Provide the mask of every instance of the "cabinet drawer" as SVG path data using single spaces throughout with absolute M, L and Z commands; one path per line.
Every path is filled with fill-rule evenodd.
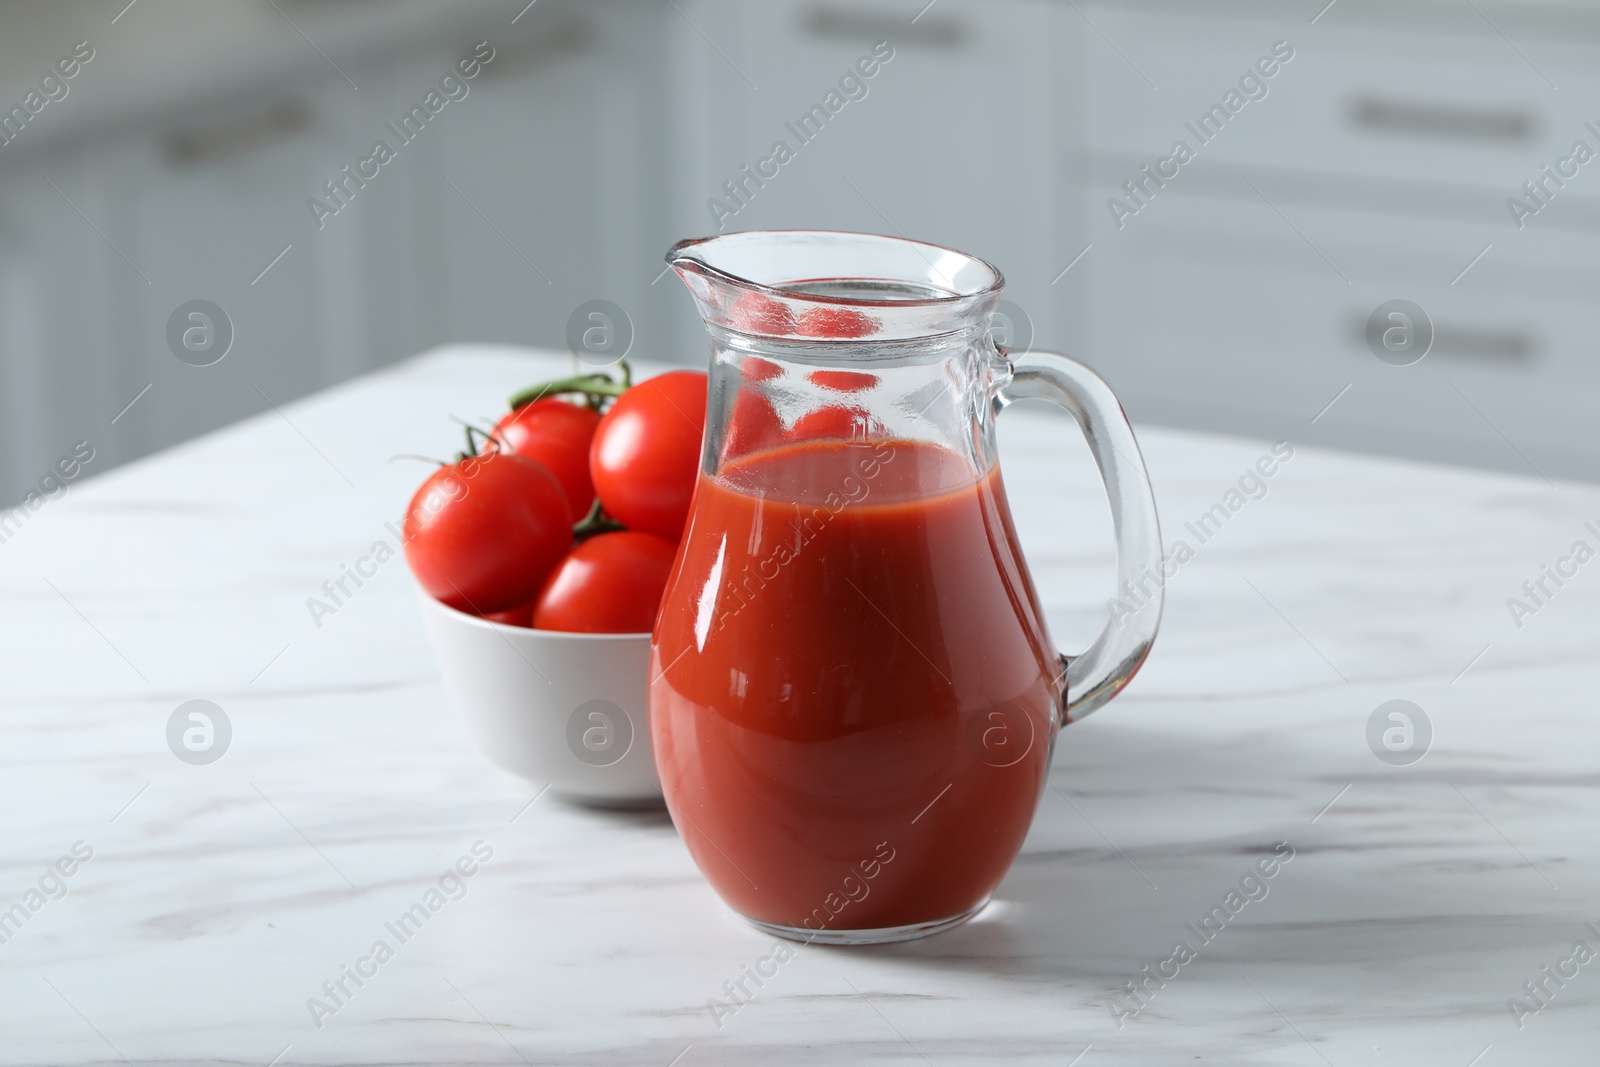
M 1479 227 L 1301 208 L 1294 223 L 1317 247 L 1312 247 L 1264 203 L 1211 201 L 1177 197 L 1095 245 L 1091 360 L 1104 369 L 1136 415 L 1200 426 L 1288 433 L 1358 445 L 1373 428 L 1388 428 L 1390 440 L 1466 441 L 1509 453 L 1506 437 L 1522 448 L 1588 457 L 1590 471 L 1600 471 L 1600 440 L 1594 433 L 1593 399 L 1600 391 L 1600 362 L 1592 358 L 1600 313 L 1586 295 L 1597 276 L 1586 237 L 1555 232 L 1506 235 Z M 1420 363 L 1400 368 L 1378 360 L 1365 343 L 1365 321 L 1379 305 L 1394 299 L 1412 300 L 1427 312 L 1434 326 L 1434 347 Z M 1495 246 L 1456 283 L 1451 282 L 1492 238 Z M 1348 384 L 1350 389 L 1314 426 L 1312 420 Z
M 1123 44 L 1126 60 L 1108 47 L 1089 48 L 1090 120 L 1089 141 L 1096 151 L 1135 165 L 1112 185 L 1136 176 L 1137 164 L 1167 156 L 1180 138 L 1196 152 L 1175 181 L 1187 181 L 1186 171 L 1223 164 L 1245 166 L 1254 174 L 1273 169 L 1335 199 L 1341 191 L 1381 208 L 1390 196 L 1403 199 L 1408 187 L 1480 190 L 1468 210 L 1482 221 L 1512 225 L 1504 200 L 1567 153 L 1579 137 L 1600 151 L 1600 137 L 1585 128 L 1586 106 L 1600 90 L 1600 44 L 1528 43 L 1521 53 L 1484 23 L 1481 33 L 1423 33 L 1374 25 L 1356 27 L 1190 17 L 1163 12 L 1097 8 L 1093 16 L 1110 38 Z M 1295 55 L 1270 78 L 1234 98 L 1243 105 L 1200 131 L 1210 139 L 1202 143 L 1193 128 L 1279 40 L 1287 40 Z M 1574 180 L 1600 197 L 1599 162 Z M 1395 184 L 1340 185 L 1346 175 L 1383 179 Z M 1157 92 L 1129 68 L 1132 62 L 1160 87 Z

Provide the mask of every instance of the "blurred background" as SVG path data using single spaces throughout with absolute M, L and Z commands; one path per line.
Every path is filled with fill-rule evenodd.
M 699 364 L 707 342 L 662 254 L 678 238 L 730 229 L 816 227 L 904 234 L 987 257 L 1007 275 L 1014 341 L 1065 350 L 1097 366 L 1139 420 L 1561 477 L 1600 479 L 1594 415 L 1600 245 L 1600 3 L 1399 0 L 762 0 L 53 0 L 0 7 L 0 502 L 15 503 L 82 440 L 94 449 L 91 474 L 451 340 L 565 346 L 569 316 L 587 300 L 611 300 L 632 320 L 633 356 Z M 780 139 L 792 158 L 766 165 Z

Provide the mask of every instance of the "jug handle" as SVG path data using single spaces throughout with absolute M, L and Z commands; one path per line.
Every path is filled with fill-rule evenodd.
M 1085 717 L 1118 694 L 1139 670 L 1150 650 L 1159 625 L 1164 596 L 1163 551 L 1154 499 L 1139 446 L 1122 406 L 1106 382 L 1086 365 L 1058 353 L 1032 351 L 1014 356 L 1002 352 L 1012 371 L 995 392 L 1000 410 L 1019 399 L 1045 399 L 1067 410 L 1079 424 L 1103 478 L 1111 508 L 1117 548 L 1117 599 L 1111 619 L 1090 646 L 1080 654 L 1060 657 L 1066 680 L 1062 711 L 1062 725 Z

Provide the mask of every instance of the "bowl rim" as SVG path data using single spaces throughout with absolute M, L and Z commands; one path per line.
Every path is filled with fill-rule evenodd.
M 628 633 L 594 633 L 559 631 L 512 625 L 498 622 L 462 611 L 440 601 L 418 585 L 415 590 L 427 608 L 437 610 L 442 616 L 454 618 L 460 623 L 501 633 L 512 633 L 557 641 L 591 641 L 612 642 L 646 640 L 653 639 L 653 634 L 649 631 Z

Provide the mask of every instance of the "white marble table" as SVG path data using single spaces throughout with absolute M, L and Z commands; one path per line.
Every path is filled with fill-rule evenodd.
M 1600 959 L 1560 986 L 1544 976 L 1581 941 L 1600 949 L 1600 742 L 1595 716 L 1600 562 L 1587 564 L 1517 629 L 1505 601 L 1580 538 L 1600 548 L 1600 490 L 1301 449 L 1203 546 L 1186 529 L 1269 450 L 1268 443 L 1150 429 L 1142 434 L 1169 541 L 1197 548 L 1170 583 L 1166 627 L 1144 672 L 1112 706 L 1066 732 L 1026 849 L 988 912 L 958 932 L 875 950 L 806 947 L 720 1028 L 706 1004 L 772 945 L 730 915 L 701 880 L 664 814 L 609 814 L 562 806 L 475 755 L 444 702 L 403 562 L 390 561 L 318 629 L 305 602 L 387 533 L 423 469 L 389 456 L 450 451 L 457 435 L 445 415 L 488 416 L 512 388 L 569 365 L 566 356 L 452 347 L 75 486 L 0 547 L 5 685 L 0 733 L 0 906 L 41 904 L 0 947 L 0 1064 L 304 1064 L 1040 1064 L 1577 1064 L 1600 1056 Z M 1070 646 L 1091 635 L 1111 588 L 1106 510 L 1075 429 L 1056 417 L 1013 411 L 1001 430 L 1008 483 L 1057 638 Z M 307 1002 L 357 960 L 476 843 L 491 854 L 465 888 L 316 1026 Z M 178 704 L 198 697 L 225 709 L 234 737 L 220 762 L 191 767 L 168 751 L 165 725 Z M 1382 762 L 1367 743 L 1368 716 L 1389 699 L 1413 700 L 1432 721 L 1431 751 L 1409 767 Z M 1295 854 L 1206 944 L 1190 930 L 1280 841 Z M 1169 957 L 1180 938 L 1197 951 L 1135 1014 L 1121 987 Z M 1506 1002 L 1542 979 L 1547 1007 L 1516 1020 Z

